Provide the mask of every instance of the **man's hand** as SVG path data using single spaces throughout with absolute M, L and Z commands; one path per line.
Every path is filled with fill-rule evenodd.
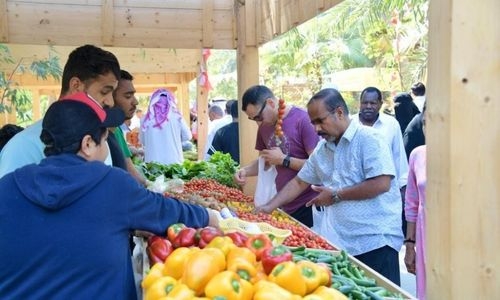
M 333 191 L 330 189 L 326 187 L 322 186 L 311 185 L 311 189 L 319 193 L 317 196 L 306 203 L 306 207 L 312 206 L 313 204 L 317 206 L 327 206 L 332 205 L 332 197 Z
M 286 156 L 279 147 L 274 147 L 270 149 L 261 150 L 261 157 L 263 157 L 266 163 L 272 165 L 282 165 L 283 161 Z
M 260 213 L 260 212 L 268 214 L 271 214 L 275 209 L 276 208 L 272 205 L 271 204 L 271 200 L 268 204 L 256 207 L 255 206 L 254 212 L 256 213 Z
M 234 181 L 238 184 L 242 186 L 246 184 L 247 177 L 246 176 L 246 170 L 243 168 L 237 171 L 234 176 Z

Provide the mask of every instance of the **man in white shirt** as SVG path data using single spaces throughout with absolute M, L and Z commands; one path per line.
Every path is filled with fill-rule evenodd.
M 367 87 L 362 92 L 360 98 L 360 113 L 352 116 L 352 120 L 361 124 L 375 128 L 385 140 L 390 148 L 396 171 L 396 175 L 401 193 L 402 200 L 404 204 L 404 196 L 407 182 L 408 170 L 408 163 L 400 127 L 398 121 L 393 117 L 380 112 L 382 104 L 382 94 L 380 90 L 374 87 Z M 403 233 L 405 233 L 406 222 L 403 221 Z
M 418 108 L 420 112 L 423 112 L 423 109 L 426 97 L 425 96 L 426 89 L 425 85 L 421 82 L 416 82 L 411 88 L 411 92 L 413 97 L 413 101 Z
M 217 105 L 212 105 L 209 109 L 209 116 L 210 122 L 208 126 L 207 139 L 204 151 L 204 160 L 208 160 L 211 155 L 207 154 L 210 148 L 216 132 L 219 129 L 226 125 L 230 124 L 232 121 L 231 115 L 224 115 L 222 108 Z

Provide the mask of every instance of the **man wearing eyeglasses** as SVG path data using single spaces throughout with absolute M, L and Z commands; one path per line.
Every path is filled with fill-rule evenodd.
M 396 173 L 389 147 L 373 128 L 351 121 L 346 103 L 339 92 L 334 89 L 324 89 L 313 96 L 307 106 L 310 119 L 317 133 L 324 138 L 319 143 L 296 177 L 292 180 L 265 206 L 257 208 L 260 211 L 269 212 L 289 201 L 311 185 L 319 194 L 306 205 L 323 206 L 326 216 L 322 220 L 321 228 L 329 228 L 320 233 L 338 247 L 345 250 L 396 284 L 400 284 L 399 262 L 398 254 L 403 242 L 401 227 L 401 203 Z
M 267 164 L 276 166 L 277 174 L 275 181 L 278 193 L 295 176 L 314 149 L 318 142 L 319 138 L 310 122 L 306 111 L 295 106 L 287 105 L 280 112 L 279 101 L 267 86 L 257 85 L 247 89 L 242 98 L 242 109 L 250 120 L 256 121 L 259 125 L 255 148 L 264 159 Z M 307 226 L 312 227 L 312 209 L 304 205 L 318 195 L 311 188 L 307 188 L 290 201 L 279 206 L 287 213 Z M 241 185 L 245 185 L 247 177 L 258 175 L 258 159 L 245 166 L 235 173 L 235 181 Z M 282 132 L 282 136 L 277 136 L 277 132 Z

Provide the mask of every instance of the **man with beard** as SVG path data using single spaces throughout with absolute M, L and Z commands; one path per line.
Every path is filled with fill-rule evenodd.
M 269 212 L 294 198 L 311 185 L 319 194 L 305 205 L 323 206 L 328 216 L 321 220 L 331 229 L 321 234 L 335 245 L 351 254 L 396 284 L 400 285 L 400 279 L 398 253 L 403 243 L 400 214 L 401 210 L 401 202 L 390 151 L 386 144 L 377 134 L 375 129 L 351 121 L 345 101 L 337 90 L 329 88 L 321 90 L 310 99 L 307 106 L 309 117 L 317 133 L 324 138 L 318 144 L 314 151 L 298 173 L 267 205 L 258 208 L 259 211 Z
M 404 199 L 408 173 L 408 161 L 407 159 L 400 127 L 398 121 L 393 117 L 380 112 L 382 104 L 382 94 L 380 90 L 375 87 L 367 87 L 362 92 L 360 98 L 360 113 L 352 116 L 352 120 L 361 124 L 375 128 L 390 148 L 396 172 L 396 178 L 399 184 L 403 206 L 402 212 L 402 232 L 406 234 L 406 221 L 404 217 Z
M 115 106 L 122 109 L 125 115 L 125 120 L 130 120 L 134 116 L 138 102 L 135 96 L 136 91 L 132 81 L 133 81 L 133 76 L 128 72 L 124 70 L 120 70 L 120 76 L 121 76 L 116 89 L 113 93 L 113 97 Z M 119 126 L 111 129 L 115 138 L 119 145 L 124 157 L 125 168 L 137 181 L 143 185 L 147 184 L 146 180 L 138 171 L 135 167 L 132 161 L 132 154 L 127 144 L 122 130 Z

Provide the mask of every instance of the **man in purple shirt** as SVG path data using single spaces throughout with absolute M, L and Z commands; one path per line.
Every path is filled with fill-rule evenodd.
M 268 164 L 276 166 L 277 172 L 275 183 L 278 193 L 290 180 L 295 177 L 318 143 L 319 138 L 310 122 L 309 117 L 306 111 L 294 106 L 286 105 L 280 109 L 279 101 L 268 87 L 260 85 L 256 85 L 248 89 L 242 97 L 242 109 L 247 115 L 250 120 L 256 121 L 259 125 L 255 148 Z M 318 194 L 309 187 L 292 201 L 282 206 L 283 210 L 307 226 L 312 227 L 313 223 L 311 207 L 305 207 L 306 203 Z M 246 184 L 246 177 L 258 175 L 258 159 L 241 168 L 235 175 L 235 181 L 241 185 Z M 276 136 L 276 132 L 282 132 L 282 136 Z M 281 125 L 281 130 L 275 127 Z

